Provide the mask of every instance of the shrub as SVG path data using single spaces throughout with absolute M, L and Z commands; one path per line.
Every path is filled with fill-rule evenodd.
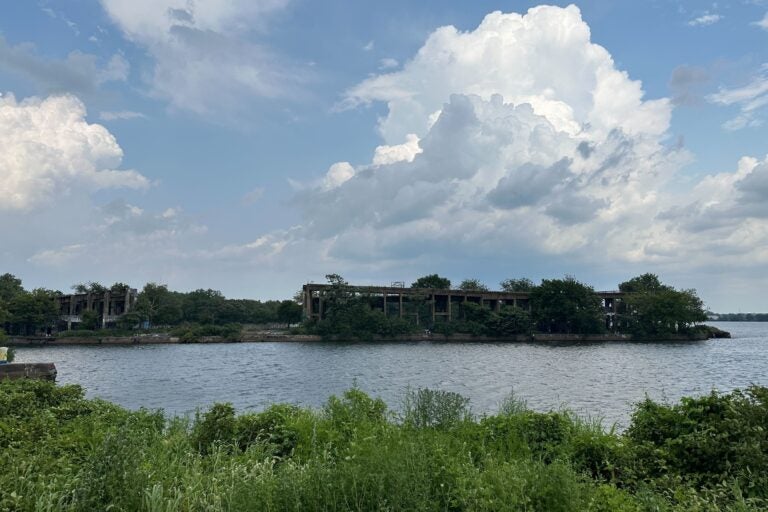
M 198 415 L 194 424 L 191 438 L 192 444 L 200 453 L 205 454 L 209 453 L 213 445 L 217 444 L 232 443 L 235 439 L 235 426 L 236 424 L 234 407 L 229 403 L 216 403 L 202 416 L 202 420 Z
M 290 424 L 290 420 L 298 411 L 297 407 L 289 405 L 279 404 L 270 407 L 261 413 L 240 415 L 235 421 L 234 430 L 234 436 L 239 449 L 244 451 L 254 444 L 259 443 L 264 444 L 270 454 L 276 458 L 284 458 L 291 455 L 298 441 L 298 434 Z
M 676 476 L 703 485 L 712 485 L 734 478 L 745 483 L 751 483 L 751 475 L 768 474 L 768 388 L 753 386 L 744 391 L 737 390 L 729 394 L 720 394 L 714 391 L 708 395 L 695 398 L 684 398 L 676 405 L 659 404 L 647 398 L 638 405 L 626 434 L 631 443 L 636 462 L 635 469 L 639 478 L 666 476 Z
M 421 389 L 415 390 L 407 389 L 403 405 L 403 424 L 419 429 L 424 428 L 449 429 L 464 421 L 468 420 L 471 416 L 468 406 L 470 400 L 457 393 L 441 390 Z

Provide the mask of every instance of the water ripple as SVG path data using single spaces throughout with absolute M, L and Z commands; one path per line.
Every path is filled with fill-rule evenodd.
M 674 401 L 685 395 L 708 393 L 712 388 L 724 391 L 754 383 L 768 385 L 768 323 L 728 323 L 719 326 L 734 333 L 734 339 L 684 343 L 574 343 L 552 344 L 518 343 L 269 343 L 219 345 L 171 345 L 19 348 L 17 361 L 55 361 L 61 382 L 83 384 L 88 396 L 104 398 L 130 408 L 161 408 L 172 414 L 188 414 L 217 402 L 232 402 L 238 409 L 261 409 L 277 401 L 320 407 L 331 394 L 339 394 L 354 384 L 397 408 L 407 387 L 428 387 L 458 392 L 470 398 L 474 412 L 494 412 L 503 398 L 512 390 L 537 410 L 566 408 L 613 423 L 626 424 L 632 405 L 646 396 Z

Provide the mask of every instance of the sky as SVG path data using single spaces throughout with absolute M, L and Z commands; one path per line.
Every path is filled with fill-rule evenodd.
M 77 282 L 163 283 L 176 290 L 218 289 L 230 298 L 290 298 L 305 282 L 323 282 L 325 274 L 338 273 L 354 284 L 410 283 L 424 274 L 439 273 L 455 281 L 475 277 L 495 289 L 504 278 L 557 278 L 569 275 L 604 291 L 647 271 L 678 288 L 695 288 L 709 309 L 720 312 L 768 311 L 768 1 L 601 0 L 545 5 L 524 1 L 198 0 L 2 0 L 0 34 L 0 270 L 22 277 L 25 286 L 67 290 Z

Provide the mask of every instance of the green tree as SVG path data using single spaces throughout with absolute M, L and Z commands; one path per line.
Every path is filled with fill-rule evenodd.
M 95 330 L 101 327 L 101 319 L 96 311 L 90 310 L 86 310 L 81 313 L 80 318 L 80 328 L 86 330 Z
M 225 299 L 222 293 L 218 290 L 206 289 L 198 289 L 185 295 L 183 305 L 184 319 L 188 321 L 203 324 L 216 324 L 223 309 L 225 304 Z
M 488 287 L 477 279 L 470 278 L 468 279 L 464 279 L 459 285 L 457 289 L 467 291 L 489 291 Z
M 292 300 L 283 300 L 278 307 L 277 313 L 278 321 L 288 325 L 300 322 L 303 314 L 303 309 L 301 305 Z
M 530 292 L 535 287 L 534 282 L 527 278 L 511 278 L 503 281 L 500 284 L 501 289 L 506 292 Z
M 118 328 L 125 330 L 133 329 L 141 324 L 142 319 L 142 315 L 135 311 L 131 311 L 120 316 L 117 320 L 117 324 Z
M 421 277 L 414 282 L 411 286 L 413 288 L 446 289 L 451 289 L 451 282 L 448 278 L 441 277 L 437 274 L 431 274 L 426 276 Z
M 530 293 L 532 316 L 539 330 L 544 332 L 586 334 L 600 333 L 605 331 L 604 314 L 599 297 L 595 294 L 594 289 L 578 281 L 572 277 L 561 279 L 545 280 Z
M 110 293 L 114 296 L 124 296 L 130 289 L 130 285 L 120 282 L 115 282 L 109 289 Z
M 662 284 L 657 275 L 648 273 L 634 278 L 619 285 L 619 289 L 627 294 L 622 298 L 621 317 L 624 324 L 635 337 L 642 338 L 662 338 L 670 335 L 689 332 L 695 324 L 706 320 L 707 316 L 702 302 L 695 290 L 676 290 L 670 286 Z
M 493 313 L 486 323 L 485 328 L 486 334 L 490 336 L 499 337 L 511 336 L 521 334 L 529 334 L 532 329 L 532 323 L 530 315 L 527 311 L 517 307 L 507 307 L 497 313 Z
M 137 300 L 135 311 L 142 315 L 142 320 L 147 321 L 151 325 L 174 325 L 180 322 L 182 318 L 181 295 L 168 290 L 167 286 L 155 283 L 147 283 L 139 294 Z
M 7 304 L 8 322 L 12 327 L 13 332 L 18 334 L 27 335 L 46 328 L 53 327 L 57 321 L 59 316 L 58 310 L 54 300 L 58 292 L 44 289 L 35 289 L 35 290 L 17 295 Z
M 98 294 L 106 292 L 108 288 L 97 282 L 90 281 L 85 283 L 79 283 L 75 284 L 71 287 L 75 293 L 80 294 L 85 294 L 89 293 L 94 294 Z
M 20 279 L 9 273 L 6 273 L 0 276 L 0 304 L 9 302 L 15 297 L 25 292 Z

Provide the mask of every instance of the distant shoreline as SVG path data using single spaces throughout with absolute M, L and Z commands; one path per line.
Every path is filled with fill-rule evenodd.
M 354 341 L 365 341 L 334 338 L 326 338 L 316 335 L 304 335 L 269 333 L 262 334 L 249 334 L 237 339 L 225 339 L 219 336 L 206 336 L 195 342 L 183 342 L 180 338 L 167 335 L 151 335 L 87 337 L 9 337 L 4 344 L 16 347 L 49 346 L 116 346 L 178 344 L 215 344 L 238 343 L 293 342 Z M 433 333 L 428 333 L 387 338 L 375 337 L 367 341 L 376 342 L 417 342 L 421 341 L 444 342 L 504 343 L 537 342 L 601 342 L 654 341 L 665 342 L 688 341 L 701 341 L 715 337 L 703 333 L 696 337 L 680 336 L 656 340 L 638 340 L 623 334 L 604 334 L 592 335 L 536 333 L 532 335 L 518 335 L 510 337 L 502 337 L 474 336 L 463 334 L 446 335 Z

